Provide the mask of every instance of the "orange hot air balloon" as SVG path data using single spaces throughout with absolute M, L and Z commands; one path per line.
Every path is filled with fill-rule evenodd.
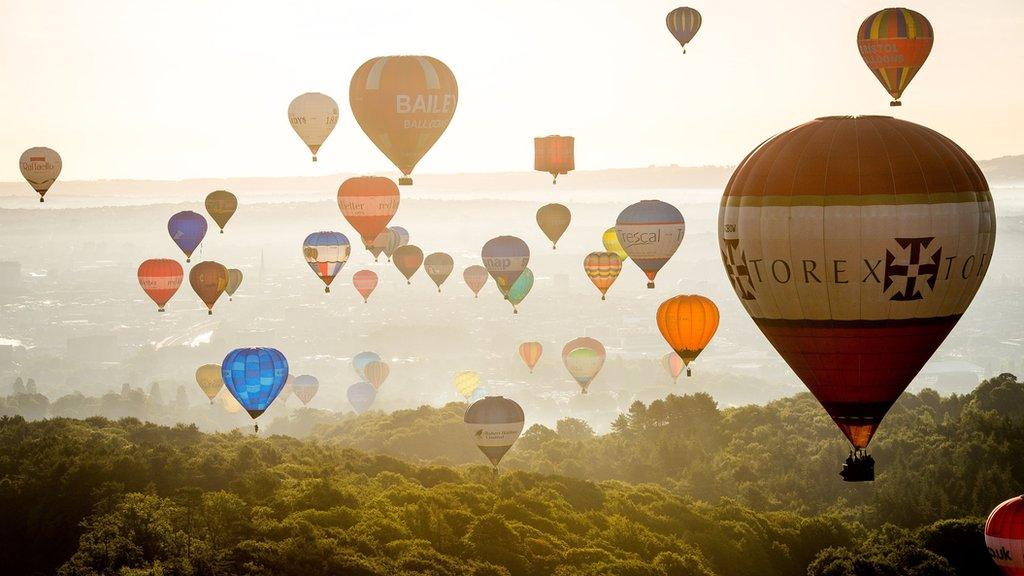
M 212 309 L 216 301 L 224 292 L 228 284 L 228 273 L 227 268 L 217 262 L 205 261 L 194 265 L 190 271 L 190 283 L 194 291 L 207 306 L 209 315 L 212 315 Z
M 446 253 L 438 252 L 429 255 L 424 259 L 423 264 L 424 270 L 431 279 L 437 285 L 439 294 L 441 291 L 441 286 L 454 269 L 454 262 L 452 257 Z
M 574 169 L 574 137 L 554 135 L 550 136 L 534 138 L 535 148 L 535 158 L 534 167 L 535 171 L 547 172 L 553 176 L 553 184 L 557 184 L 557 176 L 566 174 Z
M 217 190 L 207 195 L 205 202 L 205 206 L 207 211 L 223 233 L 225 227 L 227 223 L 236 211 L 238 203 L 236 195 L 224 190 Z
M 412 185 L 411 173 L 419 161 L 441 136 L 453 117 L 458 99 L 458 88 L 456 80 L 450 69 L 442 62 L 429 56 L 387 56 L 369 59 L 353 75 L 350 85 L 350 104 L 355 118 L 366 135 L 404 175 L 399 180 L 399 185 Z
M 543 352 L 543 348 L 540 342 L 533 341 L 520 343 L 518 350 L 519 355 L 532 373 Z
M 831 416 L 855 448 L 865 449 L 886 413 L 961 318 L 980 286 L 991 260 L 997 224 L 992 199 L 981 169 L 957 144 L 927 127 L 888 117 L 824 117 L 796 127 L 762 143 L 739 164 L 724 192 L 719 211 L 719 240 L 723 264 L 734 291 L 758 327 Z
M 889 106 L 901 106 L 900 98 L 904 90 L 920 69 L 928 57 L 933 44 L 933 32 L 930 22 L 921 14 L 905 8 L 886 8 L 871 15 L 861 25 L 857 34 L 857 43 L 862 59 L 893 99 Z
M 183 278 L 183 268 L 177 261 L 168 259 L 151 259 L 145 261 L 139 266 L 137 274 L 138 280 L 145 293 L 157 304 L 159 312 L 164 312 L 166 303 L 171 299 L 181 285 Z
M 696 34 L 701 26 L 702 20 L 701 14 L 695 9 L 687 7 L 679 7 L 669 12 L 666 17 L 666 24 L 668 29 L 686 53 L 686 44 L 690 42 Z
M 585 257 L 583 264 L 584 271 L 601 293 L 601 299 L 605 301 L 605 296 L 608 290 L 616 280 L 622 269 L 622 263 L 617 254 L 613 252 L 592 252 Z
M 374 361 L 367 364 L 364 369 L 366 379 L 375 389 L 379 390 L 383 383 L 388 377 L 390 372 L 388 364 L 387 364 L 382 361 Z
M 480 291 L 486 283 L 489 276 L 486 268 L 480 265 L 473 265 L 466 268 L 463 273 L 465 283 L 467 284 L 474 293 L 476 299 Z
M 418 247 L 414 245 L 407 245 L 397 248 L 393 254 L 392 260 L 397 268 L 407 279 L 407 284 L 411 284 L 411 278 L 419 268 L 423 262 L 424 258 L 422 250 Z
M 571 221 L 571 212 L 567 207 L 561 204 L 554 203 L 543 206 L 536 212 L 536 219 L 539 226 L 544 233 L 553 244 L 553 249 L 556 249 L 556 243 L 564 233 L 568 227 Z
M 398 210 L 400 197 L 398 187 L 388 178 L 370 176 L 350 178 L 344 181 L 337 191 L 337 200 L 339 208 L 344 217 L 360 235 L 365 245 L 372 244 L 379 234 L 383 231 Z
M 717 306 L 708 298 L 698 295 L 679 295 L 662 302 L 657 312 L 657 324 L 664 338 L 687 367 L 687 376 L 691 376 L 689 365 L 702 352 L 716 332 L 719 324 L 719 312 Z
M 364 269 L 356 272 L 353 276 L 353 285 L 359 293 L 364 299 L 364 303 L 368 302 L 368 299 L 378 284 L 378 277 L 376 273 L 370 270 Z

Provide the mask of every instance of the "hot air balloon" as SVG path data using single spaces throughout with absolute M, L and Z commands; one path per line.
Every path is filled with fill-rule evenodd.
M 208 314 L 212 316 L 212 309 L 215 303 L 226 289 L 228 282 L 228 275 L 227 268 L 217 262 L 205 261 L 191 267 L 189 278 L 192 288 L 208 308 Z
M 399 185 L 412 185 L 411 174 L 416 165 L 444 132 L 454 114 L 458 99 L 458 88 L 454 75 L 443 62 L 428 56 L 387 56 L 369 59 L 353 75 L 350 85 L 350 104 L 355 118 L 366 135 L 404 175 L 399 180 Z
M 534 341 L 520 343 L 518 350 L 519 355 L 524 362 L 528 367 L 531 373 L 542 355 L 543 349 L 541 343 Z
M 177 291 L 183 281 L 183 268 L 178 262 L 168 259 L 152 259 L 144 261 L 139 267 L 137 274 L 138 280 L 143 291 L 157 304 L 159 313 L 165 311 L 166 304 Z
M 388 178 L 369 176 L 350 178 L 344 181 L 337 191 L 337 200 L 340 211 L 345 218 L 360 235 L 365 244 L 372 244 L 377 235 L 382 232 L 398 210 L 400 199 L 398 187 Z
M 681 357 L 673 351 L 663 356 L 661 362 L 662 366 L 672 379 L 673 383 L 677 383 L 678 378 L 685 367 L 685 365 Z
M 323 231 L 309 234 L 303 243 L 303 254 L 310 267 L 325 284 L 325 292 L 330 293 L 330 284 L 346 263 L 350 255 L 351 249 L 350 243 L 345 235 L 338 232 L 328 231 Z
M 605 357 L 593 349 L 585 347 L 581 347 L 570 351 L 564 362 L 567 369 L 572 376 L 580 386 L 582 394 L 587 394 L 589 385 L 599 372 L 604 364 Z
M 217 190 L 207 195 L 205 202 L 205 206 L 207 211 L 222 233 L 227 223 L 236 211 L 238 203 L 235 195 L 225 190 Z
M 621 271 L 622 265 L 621 261 L 617 255 L 613 252 L 593 252 L 584 257 L 583 267 L 585 272 L 589 278 L 601 293 L 601 299 L 604 300 L 607 292 L 617 278 Z
M 253 419 L 259 417 L 277 397 L 284 386 L 289 373 L 288 362 L 282 353 L 272 348 L 240 348 L 232 351 L 227 355 L 222 363 L 222 376 L 225 386 Z
M 564 363 L 571 351 L 577 348 L 588 348 L 594 350 L 599 356 L 606 357 L 606 351 L 602 343 L 595 339 L 588 337 L 579 337 L 566 343 L 562 349 L 561 356 Z
M 654 288 L 654 281 L 657 274 L 677 250 L 683 239 L 685 228 L 683 216 L 674 206 L 658 200 L 644 200 L 628 207 L 620 213 L 616 221 L 616 234 L 622 248 L 636 264 L 647 276 L 649 280 L 647 287 Z
M 987 272 L 995 239 L 995 214 L 987 183 L 976 163 L 954 142 L 925 127 L 888 117 L 823 117 L 787 131 L 761 144 L 738 166 L 726 188 L 719 210 L 719 241 L 724 267 L 736 294 L 756 324 L 859 451 L 866 448 L 885 414 L 965 312 Z
M 387 245 L 384 250 L 384 252 L 390 261 L 395 250 L 402 246 L 408 245 L 410 237 L 408 231 L 401 227 L 395 226 L 387 229 L 388 236 Z
M 549 173 L 553 178 L 553 184 L 557 184 L 557 176 L 566 174 L 574 169 L 574 137 L 554 135 L 550 136 L 534 138 L 535 152 L 534 170 Z
M 367 382 L 359 382 L 349 387 L 347 391 L 347 397 L 355 412 L 359 414 L 366 412 L 370 407 L 375 399 L 377 391 L 375 387 Z
M 479 373 L 472 371 L 463 371 L 455 374 L 453 378 L 454 385 L 458 393 L 468 400 L 472 395 L 475 390 L 479 387 L 481 379 Z
M 424 257 L 421 249 L 414 245 L 406 245 L 398 248 L 393 255 L 393 262 L 398 269 L 407 279 L 407 284 L 411 284 L 411 278 L 419 268 L 423 261 Z
M 318 151 L 337 124 L 339 116 L 338 107 L 335 101 L 329 96 L 319 93 L 305 93 L 293 99 L 288 108 L 288 116 L 292 127 L 309 149 L 312 154 L 312 161 L 316 163 Z
M 517 440 L 523 429 L 525 418 L 522 408 L 515 402 L 500 396 L 488 396 L 469 405 L 464 418 L 467 429 L 481 451 L 496 469 L 502 458 Z
M 367 379 L 365 372 L 365 367 L 369 364 L 373 362 L 381 361 L 381 357 L 376 353 L 369 351 L 364 351 L 354 356 L 352 360 L 354 370 L 361 379 Z
M 374 261 L 377 262 L 379 255 L 384 252 L 387 247 L 388 239 L 390 233 L 389 229 L 385 229 L 377 235 L 371 243 L 366 247 L 374 257 Z
M 19 160 L 19 164 L 22 175 L 32 187 L 40 195 L 40 202 L 44 202 L 44 196 L 58 177 L 62 168 L 62 159 L 56 151 L 45 147 L 33 147 L 23 152 Z
M 629 257 L 619 242 L 615 227 L 610 227 L 602 234 L 602 242 L 606 251 L 613 252 L 619 257 L 621 262 L 625 262 Z
M 450 275 L 454 268 L 454 262 L 451 256 L 446 253 L 438 252 L 428 255 L 423 261 L 423 266 L 425 271 L 438 287 L 438 292 L 441 293 L 441 286 Z
M 700 295 L 679 295 L 667 300 L 660 305 L 657 314 L 657 324 L 665 340 L 681 359 L 687 368 L 687 377 L 691 376 L 690 364 L 702 352 L 716 332 L 719 324 L 719 310 L 712 300 Z
M 886 8 L 871 15 L 861 25 L 857 34 L 857 43 L 862 59 L 893 99 L 889 106 L 901 106 L 900 98 L 904 90 L 926 61 L 933 45 L 933 32 L 930 22 L 921 14 L 907 8 Z
M 183 211 L 173 215 L 168 222 L 168 232 L 170 236 L 186 256 L 186 262 L 190 262 L 190 258 L 194 251 L 202 241 L 207 231 L 207 220 L 201 215 L 191 211 Z
M 552 243 L 555 250 L 557 242 L 569 226 L 571 219 L 571 212 L 567 207 L 561 204 L 553 203 L 541 207 L 536 214 L 536 219 L 538 224 L 542 231 Z
M 509 290 L 506 297 L 513 307 L 514 314 L 518 313 L 517 307 L 525 298 L 528 295 L 534 284 L 534 276 L 532 272 L 529 268 L 525 268 L 522 273 Z
M 378 284 L 378 277 L 376 273 L 370 270 L 364 269 L 356 272 L 353 276 L 353 285 L 355 288 L 364 299 L 364 303 L 368 302 L 368 299 Z
M 500 292 L 506 297 L 510 288 L 524 271 L 529 262 L 530 252 L 528 245 L 522 240 L 513 236 L 500 236 L 490 240 L 483 246 L 481 255 L 485 268 L 494 279 Z
M 993 561 L 1006 576 L 1021 576 L 1024 572 L 1024 496 L 1017 496 L 1003 502 L 993 509 L 987 519 L 984 529 L 985 544 Z
M 240 286 L 243 280 L 243 273 L 238 269 L 228 269 L 228 282 L 225 291 L 229 296 L 229 300 L 233 300 L 233 295 Z
M 467 267 L 464 271 L 464 280 L 467 285 L 473 292 L 476 299 L 480 291 L 486 283 L 488 276 L 487 269 L 479 265 L 474 265 Z
M 319 382 L 316 377 L 309 375 L 300 375 L 295 378 L 292 387 L 293 392 L 297 396 L 304 406 L 309 404 L 316 394 L 319 388 Z
M 213 401 L 224 385 L 222 374 L 221 366 L 214 364 L 206 364 L 198 368 L 195 374 L 195 378 L 200 388 L 210 401 L 211 406 Z
M 390 372 L 388 364 L 379 360 L 367 363 L 363 370 L 367 381 L 374 386 L 374 388 L 379 390 L 388 377 Z
M 702 20 L 701 14 L 695 9 L 687 7 L 679 7 L 669 12 L 666 17 L 666 24 L 668 29 L 673 36 L 684 50 L 684 55 L 686 52 L 686 44 L 690 42 L 696 34 L 701 26 Z

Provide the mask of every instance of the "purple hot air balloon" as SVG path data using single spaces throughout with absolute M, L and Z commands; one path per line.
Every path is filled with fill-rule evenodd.
M 186 256 L 186 262 L 190 262 L 191 255 L 204 238 L 208 227 L 205 217 L 195 212 L 189 211 L 183 211 L 173 215 L 168 222 L 168 231 L 170 236 Z
M 355 412 L 360 414 L 369 409 L 375 399 L 377 391 L 369 382 L 362 381 L 350 386 L 347 391 L 347 397 Z

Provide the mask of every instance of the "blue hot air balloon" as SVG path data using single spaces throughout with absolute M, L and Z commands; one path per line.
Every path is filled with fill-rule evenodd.
M 225 386 L 249 414 L 254 419 L 261 415 L 270 405 L 281 391 L 287 381 L 289 370 L 288 362 L 282 353 L 272 348 L 241 348 L 232 351 L 224 359 L 222 365 L 222 375 Z
M 168 222 L 168 231 L 170 236 L 186 256 L 186 261 L 190 262 L 191 255 L 202 241 L 207 231 L 208 225 L 204 216 L 192 211 L 183 211 L 173 215 Z
M 363 381 L 350 386 L 347 391 L 347 397 L 355 412 L 362 413 L 369 409 L 375 399 L 377 391 L 370 383 Z
M 359 377 L 366 380 L 365 367 L 369 364 L 376 361 L 381 361 L 381 357 L 374 352 L 368 351 L 364 351 L 354 356 L 352 361 L 353 367 Z

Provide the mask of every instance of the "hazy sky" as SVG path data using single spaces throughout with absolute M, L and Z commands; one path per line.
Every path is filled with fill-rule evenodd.
M 40 144 L 56 148 L 65 159 L 62 179 L 163 178 L 316 174 L 394 170 L 354 123 L 348 104 L 348 83 L 355 68 L 374 55 L 428 54 L 447 62 L 459 81 L 460 104 L 448 131 L 418 166 L 417 172 L 465 172 L 532 169 L 532 136 L 559 133 L 577 136 L 577 169 L 662 165 L 736 164 L 756 144 L 778 131 L 820 115 L 890 113 L 887 94 L 863 64 L 855 46 L 856 28 L 868 14 L 890 3 L 864 0 L 693 0 L 705 23 L 685 56 L 665 28 L 664 14 L 678 4 L 659 0 L 274 1 L 0 0 L 0 159 L 0 180 L 20 179 L 16 160 L 25 148 Z M 1024 0 L 919 0 L 909 5 L 928 16 L 938 37 L 929 60 L 904 95 L 904 105 L 895 115 L 935 128 L 963 145 L 976 159 L 1023 153 Z M 314 165 L 286 119 L 291 98 L 305 91 L 323 91 L 338 100 L 342 118 Z

